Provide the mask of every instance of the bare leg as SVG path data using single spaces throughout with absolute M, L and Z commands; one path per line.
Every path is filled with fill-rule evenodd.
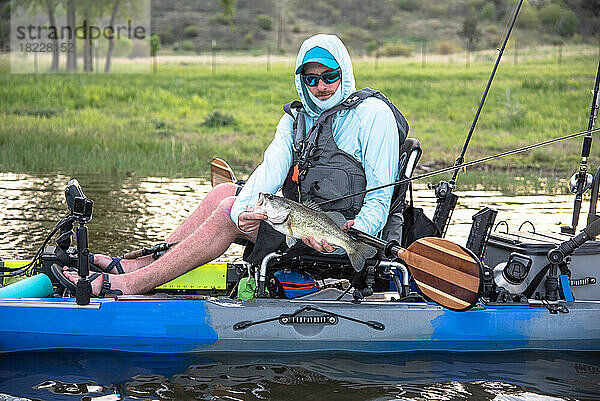
M 234 196 L 238 186 L 232 183 L 224 183 L 215 187 L 209 192 L 196 209 L 165 241 L 172 242 L 180 241 L 185 238 L 197 229 L 213 212 L 219 205 L 221 201 L 231 196 Z M 126 274 L 151 264 L 154 260 L 150 254 L 136 259 L 122 260 L 121 264 Z M 104 269 L 113 260 L 109 256 L 98 254 L 94 258 L 94 264 Z M 116 269 L 112 269 L 110 273 L 116 273 Z
M 194 212 L 168 237 L 166 241 L 171 242 L 180 241 L 192 233 L 208 218 L 225 198 L 235 195 L 238 187 L 236 184 L 230 183 L 225 183 L 216 186 L 208 193 Z
M 216 258 L 225 252 L 236 237 L 240 236 L 256 242 L 256 232 L 244 236 L 237 228 L 230 218 L 230 211 L 236 197 L 232 196 L 221 201 L 210 216 L 196 229 L 172 249 L 160 258 L 147 266 L 132 272 L 121 275 L 111 275 L 110 280 L 113 289 L 120 289 L 125 294 L 138 294 L 147 292 L 164 283 Z M 92 293 L 98 294 L 102 283 L 102 279 L 97 279 L 92 282 Z M 65 275 L 76 284 L 78 277 L 76 272 L 64 271 Z

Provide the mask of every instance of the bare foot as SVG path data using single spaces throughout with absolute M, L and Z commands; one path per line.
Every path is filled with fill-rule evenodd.
M 123 269 L 124 273 L 128 273 L 139 269 L 153 262 L 153 259 L 151 255 L 146 256 L 135 259 L 121 259 L 119 262 Z M 104 270 L 113 262 L 113 258 L 109 256 L 101 254 L 95 254 L 93 264 L 103 270 Z M 116 274 L 120 274 L 117 267 L 113 265 L 112 269 L 107 273 Z
M 126 287 L 126 283 L 120 275 L 109 274 L 109 281 L 111 285 L 111 290 L 121 290 L 124 294 L 128 294 Z M 103 277 L 102 273 L 91 282 L 92 292 L 93 295 L 98 296 L 102 287 Z M 66 278 L 76 285 L 80 277 L 76 271 L 74 271 L 67 267 L 63 267 L 63 273 Z

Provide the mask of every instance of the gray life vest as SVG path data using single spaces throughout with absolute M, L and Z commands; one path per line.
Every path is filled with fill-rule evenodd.
M 305 112 L 301 102 L 295 101 L 284 105 L 284 111 L 294 117 L 292 136 L 293 140 L 293 162 L 283 186 L 282 191 L 286 198 L 301 202 L 309 200 L 318 203 L 347 195 L 361 192 L 366 189 L 366 177 L 363 166 L 354 157 L 339 149 L 333 138 L 332 125 L 338 111 L 353 109 L 365 99 L 372 96 L 385 102 L 393 112 L 398 128 L 399 141 L 400 147 L 407 137 L 409 126 L 401 112 L 380 92 L 366 87 L 350 95 L 345 101 L 322 113 L 307 133 L 304 116 Z M 338 201 L 327 203 L 321 206 L 324 211 L 337 211 L 343 214 L 346 219 L 353 219 L 358 213 L 362 207 L 365 194 Z M 292 109 L 296 109 L 297 115 L 292 114 Z

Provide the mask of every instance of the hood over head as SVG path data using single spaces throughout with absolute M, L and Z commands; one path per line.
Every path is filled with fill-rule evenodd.
M 296 62 L 295 71 L 301 72 L 301 68 L 305 62 L 306 53 L 312 49 L 318 47 L 327 51 L 325 52 L 318 51 L 318 57 L 324 57 L 324 61 L 333 64 L 327 58 L 327 52 L 335 59 L 341 70 L 341 81 L 337 91 L 332 97 L 339 100 L 336 104 L 343 101 L 356 90 L 351 59 L 347 49 L 340 39 L 336 35 L 326 34 L 317 34 L 305 40 L 302 45 L 299 51 Z M 296 88 L 301 101 L 303 104 L 307 113 L 314 118 L 318 117 L 324 109 L 320 108 L 312 99 L 316 99 L 308 90 L 300 78 L 300 74 L 298 72 L 295 77 Z M 335 104 L 328 104 L 328 108 L 333 107 Z M 308 58 L 307 62 L 311 61 L 312 57 Z M 329 66 L 328 64 L 322 63 L 323 64 Z

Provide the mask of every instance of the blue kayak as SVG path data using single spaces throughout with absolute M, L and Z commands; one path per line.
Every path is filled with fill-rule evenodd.
M 102 350 L 150 353 L 254 352 L 260 353 L 342 351 L 381 353 L 415 351 L 461 351 L 555 350 L 592 351 L 600 349 L 600 301 L 576 301 L 555 303 L 556 309 L 532 300 L 522 304 L 499 305 L 480 304 L 466 312 L 454 312 L 427 302 L 396 302 L 385 299 L 361 302 L 323 300 L 323 295 L 335 300 L 336 289 L 325 289 L 317 296 L 293 300 L 269 299 L 253 299 L 245 301 L 199 296 L 122 296 L 117 299 L 93 299 L 89 305 L 79 307 L 73 298 L 0 299 L 0 352 L 61 349 L 84 350 Z

